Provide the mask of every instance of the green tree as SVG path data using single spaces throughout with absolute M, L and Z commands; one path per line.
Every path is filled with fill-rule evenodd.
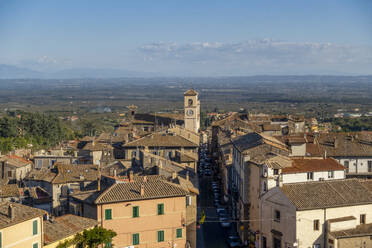
M 113 238 L 117 235 L 114 231 L 110 230 L 100 227 L 96 227 L 94 228 L 89 230 L 85 230 L 82 234 L 77 234 L 75 237 L 75 243 L 77 247 L 81 247 L 98 248 L 100 244 L 101 245 L 111 244 Z

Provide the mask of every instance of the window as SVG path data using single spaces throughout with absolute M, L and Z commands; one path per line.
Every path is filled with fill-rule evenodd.
M 366 214 L 361 214 L 360 217 L 360 224 L 365 224 L 366 222 Z
M 105 212 L 105 220 L 111 220 L 112 218 L 112 210 L 110 209 L 106 209 Z
M 372 161 L 368 161 L 368 172 L 372 172 Z
M 334 178 L 334 171 L 328 171 L 328 178 Z
M 320 244 L 315 244 L 314 243 L 313 248 L 321 248 Z
M 193 105 L 193 100 L 191 99 L 188 100 L 188 105 L 191 106 Z
M 346 172 L 350 171 L 349 170 L 349 161 L 344 161 L 344 165 L 346 169 Z
M 139 208 L 140 207 L 136 206 L 134 207 L 133 208 L 133 218 L 138 217 L 139 217 Z
M 266 237 L 262 236 L 262 248 L 267 248 L 267 241 Z
M 38 243 L 34 243 L 32 247 L 34 248 L 38 248 Z
M 137 233 L 135 234 L 133 234 L 132 237 L 132 244 L 134 245 L 138 245 L 140 241 L 139 238 L 139 234 Z
M 178 228 L 180 229 L 176 229 L 176 238 L 182 238 L 182 228 Z
M 319 229 L 319 221 L 317 218 L 315 221 L 314 219 L 313 226 L 313 230 L 318 231 Z
M 267 183 L 265 182 L 263 182 L 263 192 L 266 192 L 267 190 Z
M 171 158 L 172 158 L 172 151 L 168 152 L 168 157 Z
M 158 231 L 158 242 L 163 242 L 164 240 L 164 231 Z
M 274 219 L 276 222 L 280 222 L 280 211 L 276 210 L 275 209 Z
M 112 242 L 111 241 L 105 244 L 105 248 L 112 248 Z
M 136 151 L 132 151 L 131 155 L 132 153 L 132 157 L 136 157 Z
M 12 176 L 12 171 L 8 171 L 8 177 L 11 178 Z
M 273 172 L 274 175 L 278 175 L 279 174 L 279 170 L 278 169 L 274 169 Z
M 313 172 L 308 172 L 307 175 L 307 180 L 313 180 Z
M 158 215 L 163 215 L 164 213 L 164 204 L 158 204 Z
M 191 196 L 186 196 L 186 206 L 190 206 L 192 202 L 192 200 Z
M 33 235 L 37 235 L 38 231 L 38 222 L 39 221 L 35 220 L 33 222 Z
M 2 233 L 0 231 L 0 248 L 2 248 Z

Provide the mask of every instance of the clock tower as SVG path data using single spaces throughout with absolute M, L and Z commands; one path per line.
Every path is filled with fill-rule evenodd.
M 190 89 L 184 93 L 184 109 L 185 115 L 184 117 L 185 129 L 198 133 L 200 128 L 200 103 L 198 97 L 198 93 L 194 89 Z

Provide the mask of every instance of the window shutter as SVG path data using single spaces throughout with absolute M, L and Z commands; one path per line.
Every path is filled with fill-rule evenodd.
M 112 210 L 110 209 L 106 209 L 105 212 L 105 219 L 107 220 L 111 220 L 112 218 Z
M 0 231 L 0 248 L 2 248 L 2 233 Z
M 139 217 L 139 208 L 140 207 L 137 206 L 133 207 L 133 217 Z
M 182 238 L 182 229 L 180 228 L 176 230 L 176 237 L 178 238 Z
M 37 220 L 34 220 L 33 223 L 33 235 L 37 235 L 38 230 L 36 229 L 38 229 Z

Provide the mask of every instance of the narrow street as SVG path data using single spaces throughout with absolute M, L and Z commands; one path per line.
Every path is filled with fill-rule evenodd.
M 214 198 L 211 187 L 212 177 L 201 176 L 199 184 L 200 186 L 200 194 L 198 204 L 198 220 L 200 219 L 200 215 L 202 210 L 204 210 L 206 217 L 204 224 L 200 225 L 200 229 L 198 229 L 197 236 L 197 248 L 224 248 L 228 247 L 226 240 L 230 229 L 221 227 L 220 223 L 218 222 L 219 218 L 214 205 Z

